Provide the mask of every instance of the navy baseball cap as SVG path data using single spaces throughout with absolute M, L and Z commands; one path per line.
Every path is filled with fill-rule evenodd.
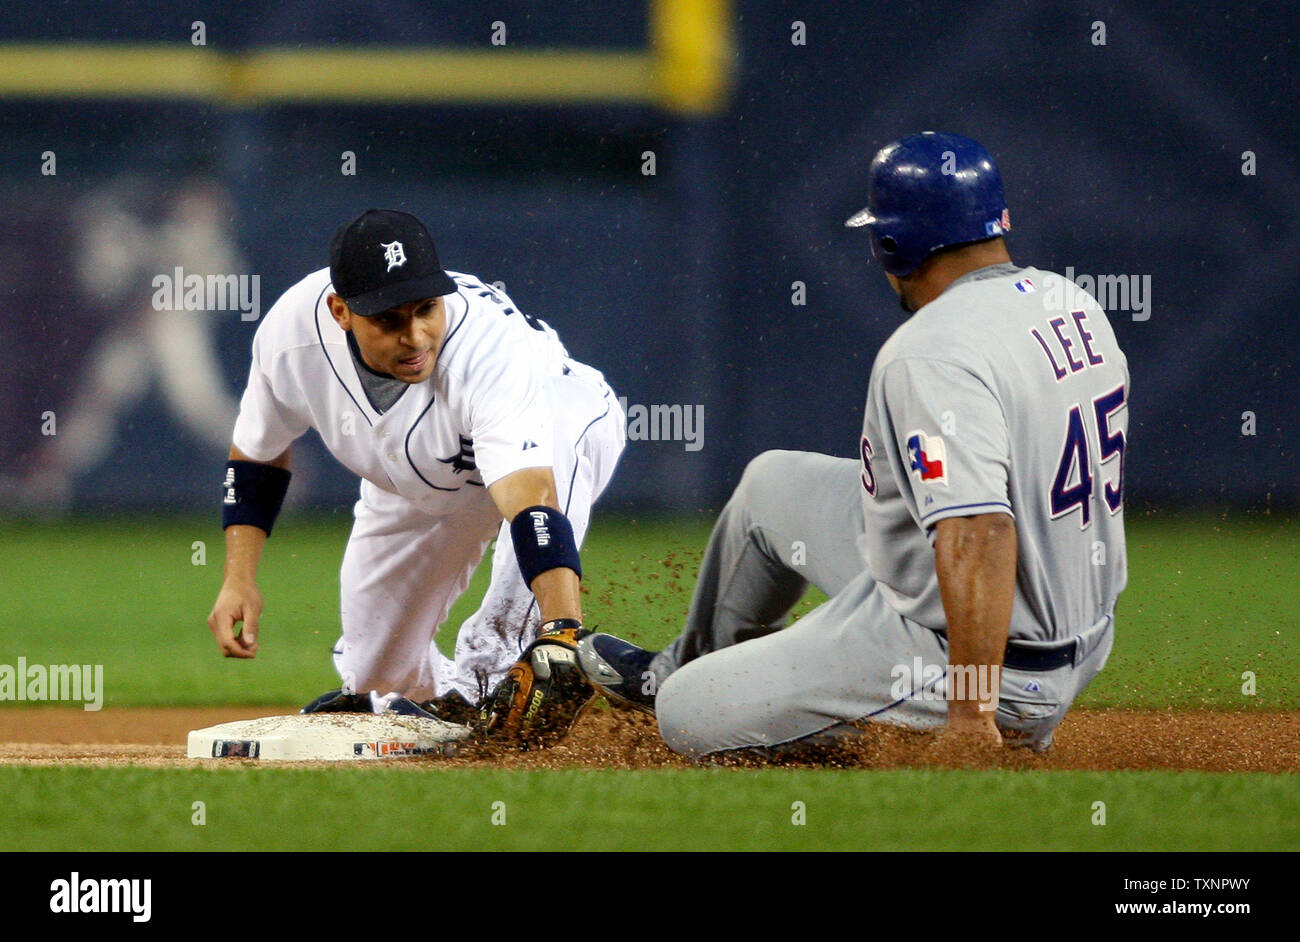
M 330 244 L 330 273 L 334 289 L 356 315 L 368 317 L 410 302 L 455 293 L 458 287 L 441 267 L 433 241 L 426 228 L 415 216 L 400 211 L 369 209 L 337 231 Z

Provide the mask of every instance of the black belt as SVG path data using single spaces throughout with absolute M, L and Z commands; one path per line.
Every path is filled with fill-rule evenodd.
M 1049 671 L 1073 664 L 1077 645 L 1074 639 L 1062 645 L 1048 648 L 1031 647 L 1025 646 L 1015 641 L 1009 641 L 1005 649 L 1003 665 L 1009 668 L 1027 671 Z

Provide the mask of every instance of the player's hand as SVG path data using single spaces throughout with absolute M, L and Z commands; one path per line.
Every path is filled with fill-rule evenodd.
M 259 619 L 263 608 L 263 597 L 254 582 L 226 580 L 223 585 L 208 619 L 208 625 L 224 655 L 237 658 L 253 658 L 258 650 L 257 636 Z M 235 626 L 242 622 L 242 630 L 236 633 Z
M 549 747 L 564 738 L 585 706 L 594 698 L 595 692 L 578 666 L 576 658 L 576 642 L 586 631 L 579 626 L 542 632 L 481 706 L 480 733 L 486 740 L 526 747 Z
M 999 747 L 1003 745 L 1003 740 L 990 712 L 976 717 L 956 717 L 950 715 L 944 729 L 939 733 L 938 742 L 962 743 L 973 745 L 985 745 Z
M 930 750 L 931 757 L 942 765 L 956 765 L 962 767 L 979 767 L 998 763 L 1002 751 L 1003 739 L 990 714 L 985 714 L 975 717 L 953 716 L 950 703 L 950 713 L 944 729 L 939 732 Z

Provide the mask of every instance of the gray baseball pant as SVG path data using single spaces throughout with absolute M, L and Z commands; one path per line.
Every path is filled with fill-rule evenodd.
M 683 633 L 651 662 L 659 685 L 655 706 L 662 736 L 671 749 L 694 757 L 743 748 L 779 749 L 848 731 L 847 722 L 867 720 L 921 729 L 940 726 L 947 716 L 946 679 L 922 688 L 919 683 L 899 696 L 899 669 L 917 663 L 947 665 L 946 637 L 900 615 L 885 601 L 858 551 L 857 538 L 864 526 L 857 461 L 804 452 L 769 451 L 752 460 L 712 531 Z M 1109 616 L 1080 635 L 1074 664 L 1038 673 L 1003 669 L 996 720 L 1000 729 L 1043 750 L 1074 698 L 1105 664 L 1113 638 Z M 788 613 L 811 583 L 830 598 L 787 629 Z

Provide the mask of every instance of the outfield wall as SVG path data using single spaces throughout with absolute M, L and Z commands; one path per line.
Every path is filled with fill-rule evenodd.
M 0 366 L 0 468 L 7 500 L 84 509 L 210 505 L 257 315 L 229 299 L 220 311 L 156 311 L 154 278 L 176 271 L 256 277 L 259 313 L 300 276 L 324 264 L 327 239 L 338 224 L 368 205 L 407 207 L 429 221 L 447 266 L 503 283 L 523 309 L 553 323 L 576 356 L 601 368 L 628 403 L 665 420 L 635 431 L 608 503 L 629 511 L 718 507 L 751 455 L 774 446 L 853 454 L 872 358 L 902 316 L 863 239 L 840 224 L 863 203 L 866 162 L 883 141 L 931 126 L 978 136 L 998 155 L 1007 183 L 1016 260 L 1092 278 L 1102 289 L 1134 377 L 1127 496 L 1139 507 L 1175 504 L 1282 506 L 1300 498 L 1294 459 L 1300 180 L 1294 74 L 1300 61 L 1291 18 L 1225 3 L 1157 3 L 1087 15 L 1068 3 L 805 4 L 772 2 L 539 5 L 507 0 L 485 15 L 472 3 L 329 4 L 303 1 L 287 4 L 133 4 L 132 12 L 20 3 L 0 28 L 0 186 L 4 349 Z M 356 488 L 313 442 L 303 450 L 296 501 L 343 507 Z M 673 418 L 703 416 L 693 433 Z

